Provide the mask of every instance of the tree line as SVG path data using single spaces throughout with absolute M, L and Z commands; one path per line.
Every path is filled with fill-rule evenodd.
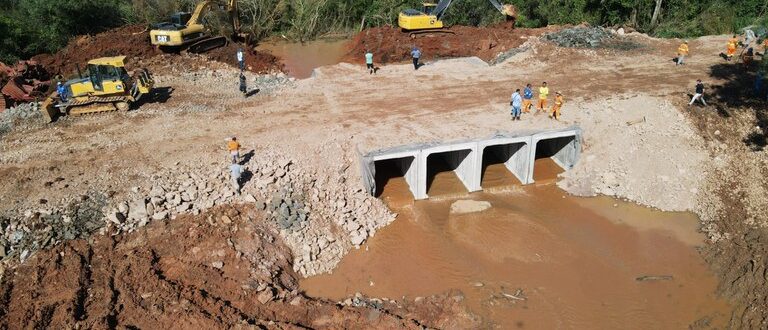
M 618 25 L 631 27 L 639 31 L 662 37 L 688 37 L 736 32 L 744 27 L 754 25 L 764 26 L 768 0 L 506 0 L 518 8 L 518 27 L 538 27 L 554 24 L 578 24 L 584 22 L 595 25 L 610 26 Z M 165 21 L 172 12 L 193 10 L 197 0 L 0 0 L 0 61 L 8 62 L 40 53 L 54 52 L 63 47 L 72 36 L 91 34 L 127 24 L 149 24 Z M 362 28 L 386 25 L 396 25 L 397 13 L 406 8 L 419 8 L 421 1 L 416 0 L 239 0 L 240 16 L 245 31 L 257 38 L 280 34 L 297 41 L 305 41 L 330 34 L 355 32 Z M 465 25 L 482 26 L 496 23 L 504 19 L 487 0 L 455 0 L 443 19 L 450 25 Z

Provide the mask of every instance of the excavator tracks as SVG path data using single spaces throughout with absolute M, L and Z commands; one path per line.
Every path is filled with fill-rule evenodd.
M 212 37 L 204 39 L 194 43 L 187 48 L 188 53 L 204 53 L 214 49 L 226 46 L 227 42 L 228 42 L 226 38 L 222 36 Z

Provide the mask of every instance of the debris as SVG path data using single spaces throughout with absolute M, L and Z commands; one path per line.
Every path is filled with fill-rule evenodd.
M 673 280 L 673 276 L 669 275 L 648 275 L 644 276 L 641 276 L 636 278 L 635 280 L 640 282 L 649 281 L 669 280 Z

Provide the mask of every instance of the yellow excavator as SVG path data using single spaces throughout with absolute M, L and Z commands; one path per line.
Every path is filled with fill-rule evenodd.
M 176 51 L 184 49 L 192 53 L 202 53 L 226 45 L 228 39 L 223 36 L 212 36 L 203 23 L 203 18 L 214 6 L 227 12 L 233 29 L 234 37 L 237 38 L 244 37 L 240 32 L 240 25 L 238 15 L 237 0 L 203 0 L 196 5 L 194 12 L 190 13 L 186 12 L 179 12 L 172 15 L 170 22 L 157 23 L 150 32 L 150 39 L 152 44 L 165 51 Z
M 64 95 L 59 95 L 58 89 L 44 100 L 40 109 L 44 117 L 51 123 L 59 114 L 66 115 L 73 115 L 120 110 L 127 111 L 132 103 L 136 102 L 144 95 L 149 94 L 154 86 L 154 81 L 147 69 L 138 69 L 129 74 L 125 67 L 125 56 L 99 58 L 91 60 L 87 63 L 87 77 L 82 77 L 64 82 L 62 90 Z
M 407 9 L 399 13 L 398 20 L 398 24 L 400 28 L 411 33 L 426 32 L 440 32 L 438 31 L 449 32 L 441 29 L 445 28 L 442 19 L 453 0 L 442 0 L 437 3 L 423 3 L 423 10 Z M 516 16 L 516 8 L 512 5 L 503 5 L 496 0 L 489 0 L 494 7 L 502 14 L 506 16 L 507 20 L 514 20 Z

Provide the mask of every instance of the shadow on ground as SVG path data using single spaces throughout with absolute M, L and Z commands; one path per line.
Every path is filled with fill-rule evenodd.
M 756 119 L 755 126 L 759 127 L 759 132 L 752 132 L 743 139 L 744 143 L 754 151 L 762 151 L 768 144 L 768 113 L 766 100 L 767 86 L 765 80 L 760 87 L 756 83 L 758 69 L 760 61 L 748 66 L 742 63 L 730 62 L 713 65 L 710 69 L 710 77 L 726 81 L 721 85 L 712 85 L 713 104 L 720 116 L 726 118 L 730 117 L 732 111 L 754 111 Z

